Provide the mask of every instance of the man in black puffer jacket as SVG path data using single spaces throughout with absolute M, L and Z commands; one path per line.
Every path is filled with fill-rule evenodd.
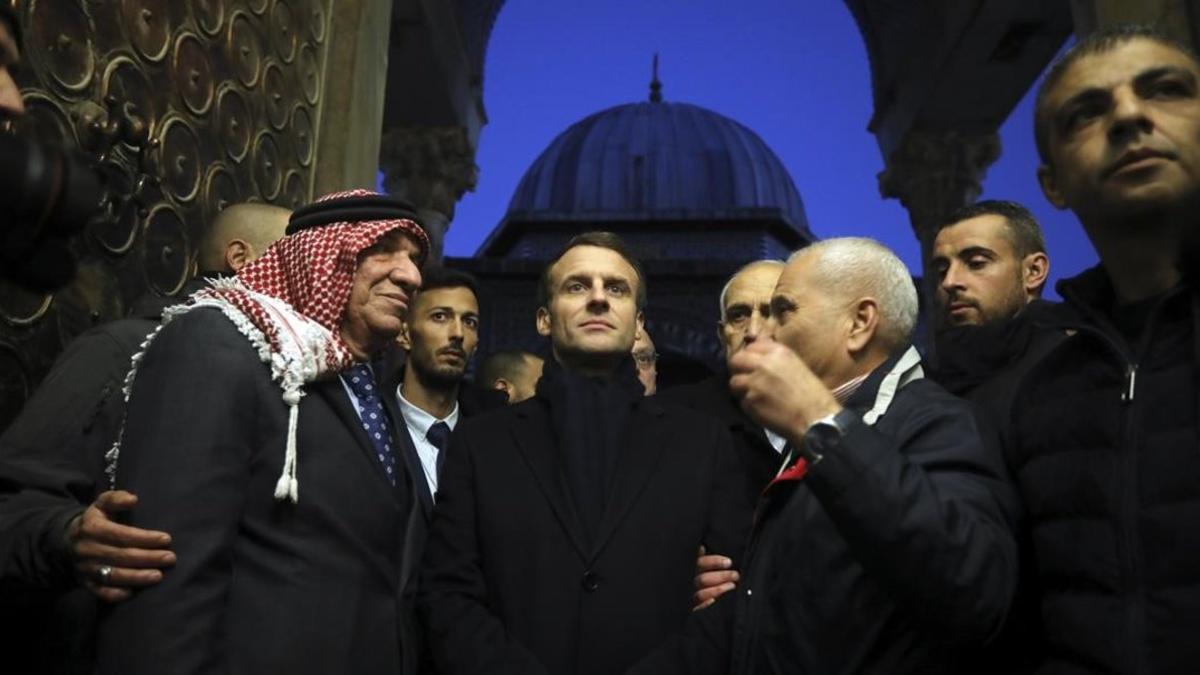
M 1071 334 L 1035 365 L 1018 389 L 1006 446 L 1030 520 L 1042 594 L 1041 611 L 1049 654 L 1041 673 L 1195 673 L 1200 666 L 1200 465 L 1197 431 L 1197 293 L 1178 261 L 1200 211 L 1200 64 L 1189 50 L 1154 30 L 1120 26 L 1093 35 L 1077 44 L 1050 70 L 1038 95 L 1034 126 L 1043 163 L 1038 172 L 1045 194 L 1056 207 L 1073 209 L 1100 255 L 1101 265 L 1057 287 L 1068 304 L 1081 316 L 1070 324 Z

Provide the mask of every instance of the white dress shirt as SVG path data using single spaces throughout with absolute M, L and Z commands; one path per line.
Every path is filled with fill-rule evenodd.
M 784 448 L 787 443 L 787 439 L 769 429 L 764 428 L 764 432 L 770 444 L 776 452 L 782 454 Z
M 403 418 L 421 463 L 430 494 L 436 497 L 438 483 L 437 466 L 438 449 L 427 438 L 428 430 L 437 422 L 445 422 L 453 432 L 459 419 L 459 408 L 457 400 L 452 410 L 444 419 L 439 419 L 411 403 L 403 396 L 401 386 L 397 386 L 396 395 Z

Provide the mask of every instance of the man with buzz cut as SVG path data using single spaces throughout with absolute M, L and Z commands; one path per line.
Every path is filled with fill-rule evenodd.
M 479 366 L 476 377 L 479 386 L 496 390 L 505 393 L 508 404 L 515 404 L 534 396 L 536 384 L 543 372 L 544 361 L 540 356 L 524 350 L 510 349 L 495 352 L 488 356 Z
M 1012 201 L 986 200 L 957 209 L 947 217 L 936 233 L 930 266 L 937 282 L 937 301 L 939 312 L 939 327 L 978 326 L 1010 319 L 1024 312 L 1039 301 L 1049 273 L 1049 260 L 1040 226 L 1028 209 Z
M 695 554 L 699 546 L 731 556 L 740 548 L 747 527 L 740 472 L 726 432 L 718 423 L 645 395 L 630 350 L 641 327 L 647 291 L 640 265 L 615 234 L 594 232 L 576 236 L 545 268 L 540 280 L 536 328 L 551 341 L 552 352 L 532 399 L 462 422 L 452 439 L 422 568 L 419 607 L 436 673 L 457 675 L 491 672 L 558 675 L 606 675 L 622 671 L 685 623 L 690 611 Z
M 1028 511 L 1041 594 L 1042 624 L 1049 655 L 1040 673 L 1194 673 L 1200 660 L 1200 440 L 1197 425 L 1200 299 L 1191 262 L 1200 204 L 1200 62 L 1193 51 L 1154 28 L 1116 25 L 1083 38 L 1051 66 L 1036 96 L 1034 128 L 1041 161 L 1038 174 L 1044 194 L 1054 206 L 1074 212 L 1099 255 L 1100 265 L 1056 287 L 1076 316 L 1067 326 L 1069 334 L 1032 368 L 1019 388 L 1006 439 L 1009 462 Z
M 929 271 L 937 282 L 936 304 L 938 310 L 935 331 L 935 364 L 931 376 L 953 393 L 973 399 L 988 408 L 1007 407 L 1012 390 L 1026 369 L 1066 335 L 1061 326 L 1069 313 L 1060 304 L 1041 299 L 1049 273 L 1050 263 L 1039 223 L 1026 208 L 1012 201 L 986 200 L 955 210 L 939 228 L 934 239 Z
M 916 290 L 904 264 L 882 245 L 866 238 L 824 239 L 797 252 L 789 260 L 773 291 L 768 336 L 741 349 L 730 358 L 730 388 L 752 419 L 786 438 L 792 448 L 758 503 L 737 589 L 691 617 L 688 627 L 630 672 L 648 675 L 691 673 L 750 675 L 795 673 L 916 675 L 969 672 L 972 657 L 999 628 L 1007 612 L 1016 577 L 1016 549 L 1011 532 L 1014 504 L 999 458 L 985 451 L 966 403 L 924 377 L 919 356 L 910 341 L 918 310 Z

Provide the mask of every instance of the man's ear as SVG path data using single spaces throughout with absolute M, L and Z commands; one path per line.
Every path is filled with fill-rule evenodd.
M 498 391 L 503 391 L 510 402 L 512 400 L 513 392 L 513 386 L 510 382 L 503 378 L 497 378 L 492 384 L 491 389 Z
M 551 332 L 551 318 L 548 308 L 544 307 L 538 307 L 536 314 L 536 328 L 539 335 L 544 336 L 549 336 Z
M 240 239 L 233 239 L 226 244 L 224 256 L 223 260 L 228 271 L 235 273 L 251 261 L 254 257 L 253 248 L 248 242 Z
M 860 353 L 870 344 L 878 329 L 880 317 L 877 299 L 870 297 L 859 298 L 852 309 L 846 347 L 851 354 Z
M 1049 271 L 1049 258 L 1044 252 L 1036 252 L 1028 255 L 1022 260 L 1022 276 L 1025 295 L 1030 299 L 1035 299 L 1041 296 L 1042 289 L 1047 280 Z
M 1067 208 L 1067 204 L 1063 196 L 1058 183 L 1057 177 L 1052 167 L 1047 164 L 1041 164 L 1037 170 L 1037 177 L 1044 195 L 1052 205 L 1061 210 Z
M 412 347 L 412 344 L 407 321 L 407 319 L 402 325 L 400 333 L 395 338 L 396 343 L 406 352 L 410 351 Z

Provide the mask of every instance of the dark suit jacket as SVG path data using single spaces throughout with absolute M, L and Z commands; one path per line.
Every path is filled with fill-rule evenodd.
M 178 562 L 157 585 L 116 606 L 100 625 L 99 672 L 126 675 L 145 673 L 376 673 L 383 675 L 411 672 L 416 656 L 402 591 L 411 572 L 406 547 L 422 534 L 406 470 L 395 488 L 387 481 L 341 381 L 335 379 L 309 385 L 299 407 L 297 442 L 299 503 L 277 502 L 272 495 L 283 464 L 289 414 L 275 383 L 247 340 L 217 310 L 197 309 L 169 323 L 146 352 L 133 387 L 117 474 L 118 487 L 134 491 L 140 498 L 130 522 L 135 526 L 169 531 Z
M 690 611 L 697 546 L 730 555 L 740 550 L 749 525 L 745 518 L 743 478 L 723 427 L 682 408 L 663 406 L 650 397 L 639 402 L 630 417 L 628 442 L 624 444 L 595 543 L 586 544 L 567 485 L 547 406 L 539 397 L 462 422 L 452 439 L 422 568 L 419 609 L 437 671 L 449 674 L 504 673 L 603 674 L 619 672 L 683 624 Z
M 662 391 L 657 396 L 661 403 L 679 405 L 701 413 L 723 423 L 729 431 L 737 457 L 744 464 L 747 500 L 749 504 L 755 504 L 781 467 L 783 457 L 770 443 L 763 429 L 744 412 L 730 391 L 728 385 L 729 373 L 720 373 L 699 382 Z
M 164 307 L 180 302 L 180 298 L 149 295 L 135 303 L 130 317 L 94 327 L 73 340 L 0 439 L 0 654 L 4 655 L 4 672 L 49 675 L 93 673 L 98 604 L 92 594 L 78 585 L 64 534 L 69 523 L 108 485 L 103 471 L 104 455 L 116 438 L 125 409 L 122 388 L 132 358 L 148 334 L 157 327 Z M 199 290 L 203 282 L 195 279 L 186 286 L 180 296 Z
M 390 381 L 386 387 L 388 397 L 398 406 L 394 417 L 400 430 L 397 434 L 398 449 L 402 454 L 410 475 L 420 479 L 412 481 L 420 504 L 420 512 L 427 527 L 432 517 L 435 496 L 430 492 L 428 483 L 424 477 L 424 470 L 410 432 L 399 409 L 396 397 L 400 381 Z M 458 399 L 460 420 L 459 426 L 467 419 L 491 409 L 502 408 L 507 405 L 507 399 L 503 392 L 478 388 L 464 381 L 460 386 Z M 419 560 L 423 549 L 423 542 L 416 542 L 415 560 Z

